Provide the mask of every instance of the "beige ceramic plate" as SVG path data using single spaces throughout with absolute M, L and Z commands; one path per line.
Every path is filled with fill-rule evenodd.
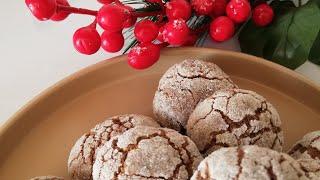
M 264 96 L 274 104 L 278 110 L 283 121 L 286 148 L 309 131 L 320 129 L 320 88 L 308 80 L 292 71 L 267 61 L 252 56 L 231 52 L 210 49 L 190 48 L 182 48 L 180 49 L 168 49 L 163 51 L 159 62 L 150 69 L 143 71 L 137 71 L 128 67 L 124 56 L 117 57 L 94 65 L 79 72 L 58 83 L 40 95 L 28 104 L 0 128 L 0 180 L 20 180 L 36 176 L 49 174 L 67 177 L 66 163 L 69 152 L 76 139 L 96 124 L 113 115 L 127 113 L 140 113 L 152 116 L 152 101 L 160 76 L 172 65 L 186 58 L 199 58 L 211 61 L 219 65 L 242 88 L 256 91 Z

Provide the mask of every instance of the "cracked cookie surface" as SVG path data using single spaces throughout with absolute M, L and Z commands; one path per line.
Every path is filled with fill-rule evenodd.
M 186 125 L 189 116 L 197 104 L 197 103 L 218 90 L 224 89 L 235 88 L 236 86 L 231 80 L 228 75 L 223 72 L 218 66 L 210 62 L 198 60 L 187 60 L 174 65 L 167 70 L 159 81 L 159 85 L 154 97 L 153 104 L 153 110 L 156 118 L 162 126 L 168 127 L 179 131 L 183 131 Z
M 142 125 L 145 126 L 160 127 L 156 121 L 149 117 L 143 115 L 133 114 L 128 114 L 124 115 L 114 116 L 97 125 L 87 133 L 80 137 L 75 144 L 71 150 L 68 161 L 68 172 L 73 179 L 77 179 L 82 180 L 86 179 L 88 180 L 92 179 L 92 167 L 95 160 L 96 152 L 98 148 L 102 146 L 113 137 L 121 134 L 129 129 Z
M 273 106 L 263 97 L 252 91 L 240 89 L 233 89 L 227 90 L 218 91 L 198 104 L 188 120 L 187 129 L 187 134 L 196 144 L 200 152 L 206 155 L 222 147 L 229 147 L 243 145 L 257 145 L 263 147 L 267 147 L 275 150 L 282 151 L 283 135 L 281 128 L 281 121 L 277 112 Z
M 258 147 L 258 146 L 249 145 L 249 146 L 236 147 L 222 148 L 214 152 L 204 159 L 199 165 L 197 170 L 192 177 L 191 180 L 206 180 L 210 179 L 219 180 L 257 180 L 255 179 L 264 180 L 299 180 L 308 179 L 305 175 L 298 162 L 287 154 L 278 152 L 267 148 Z
M 64 180 L 64 178 L 56 176 L 48 175 L 46 176 L 39 176 L 29 179 L 32 180 Z
M 99 149 L 93 168 L 93 180 L 110 179 L 130 179 L 134 180 L 139 179 L 151 179 L 155 180 L 166 179 L 178 179 L 185 180 L 189 179 L 202 159 L 202 157 L 194 143 L 186 136 L 184 136 L 171 129 L 141 126 L 129 130 L 119 136 L 113 138 L 107 143 Z
M 304 135 L 302 139 L 297 142 L 288 152 L 289 155 L 296 159 L 309 158 L 317 160 L 320 160 L 320 131 L 313 131 Z
M 298 163 L 300 163 L 302 169 L 305 173 L 305 174 L 309 179 L 314 180 L 319 180 L 320 178 L 320 160 L 308 159 L 297 159 Z

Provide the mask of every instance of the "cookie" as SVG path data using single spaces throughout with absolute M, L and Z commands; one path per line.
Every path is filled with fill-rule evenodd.
M 288 154 L 292 156 L 293 158 L 298 159 L 307 158 L 311 158 L 316 160 L 320 160 L 320 131 L 314 131 L 307 134 L 292 147 L 288 152 Z
M 159 85 L 154 97 L 153 104 L 153 111 L 156 118 L 162 126 L 171 128 L 182 132 L 185 128 L 188 119 L 193 110 L 198 103 L 200 101 L 214 93 L 215 91 L 223 89 L 235 88 L 236 86 L 231 80 L 228 75 L 223 72 L 217 65 L 211 62 L 196 60 L 186 60 L 173 66 L 166 71 L 160 80 Z
M 105 121 L 97 125 L 87 133 L 80 137 L 75 144 L 71 150 L 68 161 L 68 172 L 70 176 L 74 179 L 88 180 L 92 179 L 92 166 L 94 162 L 97 149 L 113 137 L 121 134 L 127 130 L 137 126 L 143 125 L 146 126 L 160 127 L 158 123 L 151 118 L 143 115 L 131 114 L 126 115 L 122 115 L 116 116 L 109 118 Z
M 319 180 L 320 178 L 320 160 L 308 159 L 299 159 L 297 160 L 305 174 L 309 179 L 315 180 Z
M 31 180 L 64 180 L 64 178 L 50 175 L 46 175 L 48 176 L 40 176 L 29 179 Z
M 93 168 L 93 180 L 110 179 L 124 179 L 128 180 L 145 179 L 159 180 L 162 179 L 174 179 L 186 180 L 191 177 L 195 169 L 202 159 L 202 157 L 194 143 L 186 136 L 184 136 L 171 129 L 163 128 L 157 128 L 144 126 L 140 126 L 129 130 L 119 136 L 113 138 L 107 143 L 99 149 Z
M 191 180 L 202 180 L 206 179 L 225 180 L 268 180 L 272 179 L 285 180 L 297 180 L 308 179 L 305 175 L 298 162 L 287 154 L 278 152 L 270 149 L 251 145 L 251 146 L 220 148 L 219 150 L 215 151 L 203 160 L 198 167 L 197 170 L 192 177 Z
M 228 90 L 218 91 L 198 104 L 188 120 L 187 129 L 187 134 L 196 144 L 200 152 L 206 155 L 222 147 L 229 147 L 243 145 L 257 145 L 263 147 L 267 147 L 275 150 L 282 151 L 283 135 L 281 128 L 281 121 L 275 108 L 263 97 L 252 91 L 240 89 L 232 89 Z

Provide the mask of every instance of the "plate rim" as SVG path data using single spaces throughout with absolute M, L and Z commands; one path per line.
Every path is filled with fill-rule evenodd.
M 21 107 L 12 115 L 0 125 L 0 138 L 4 135 L 6 131 L 13 127 L 14 124 L 28 111 L 36 106 L 36 104 L 42 101 L 47 97 L 53 94 L 65 85 L 70 83 L 83 76 L 106 66 L 109 66 L 113 64 L 120 63 L 127 60 L 123 57 L 127 55 L 120 55 L 107 59 L 103 60 L 97 63 L 90 65 L 79 70 L 69 75 L 43 90 L 38 94 Z M 174 48 L 164 48 L 161 52 L 161 54 L 169 54 L 173 51 L 211 51 L 212 53 L 229 55 L 230 56 L 236 56 L 241 57 L 247 61 L 248 61 L 263 65 L 276 70 L 277 71 L 281 71 L 286 74 L 310 86 L 320 93 L 320 85 L 319 85 L 302 75 L 290 69 L 280 65 L 268 60 L 255 56 L 247 54 L 240 52 L 211 48 L 197 47 L 178 47 Z

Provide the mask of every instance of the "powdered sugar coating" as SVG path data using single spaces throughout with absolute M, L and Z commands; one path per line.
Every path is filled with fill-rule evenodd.
M 211 96 L 199 103 L 192 114 L 190 116 L 187 126 L 187 134 L 197 145 L 200 151 L 204 154 L 209 154 L 213 151 L 223 147 L 229 147 L 243 145 L 256 145 L 282 151 L 283 135 L 281 128 L 281 120 L 275 108 L 263 97 L 252 91 L 240 89 L 232 89 L 230 90 L 218 91 Z
M 289 155 L 296 159 L 303 159 L 309 158 L 317 160 L 320 160 L 320 131 L 314 131 L 307 134 L 292 147 L 288 152 Z
M 202 159 L 202 157 L 194 143 L 186 136 L 184 136 L 173 130 L 164 128 L 157 128 L 141 126 L 129 130 L 119 136 L 113 138 L 107 143 L 99 149 L 96 160 L 93 167 L 93 180 L 108 179 L 172 179 L 188 179 L 192 176 L 193 172 Z
M 40 176 L 29 179 L 31 180 L 64 180 L 64 178 L 50 175 L 46 175 L 48 176 Z
M 310 179 L 315 180 L 319 180 L 320 178 L 320 160 L 308 159 L 298 159 L 297 161 L 300 165 L 302 170 L 304 171 L 306 176 Z
M 225 180 L 269 180 L 273 179 L 282 180 L 301 180 L 308 179 L 305 175 L 298 162 L 288 155 L 284 153 L 282 153 L 266 148 L 255 146 L 245 146 L 241 147 L 236 147 L 222 148 L 214 152 L 204 159 L 199 165 L 197 170 L 192 177 L 191 180 L 202 180 L 206 179 Z
M 170 67 L 160 80 L 153 102 L 153 111 L 156 118 L 162 126 L 168 127 L 180 131 L 184 129 L 187 123 L 189 116 L 197 104 L 197 103 L 218 90 L 237 87 L 231 80 L 218 66 L 211 62 L 190 59 L 174 65 L 175 66 Z
M 113 137 L 121 134 L 131 128 L 142 125 L 147 126 L 160 127 L 158 123 L 151 118 L 143 115 L 133 114 L 128 114 L 126 115 L 122 115 L 116 116 L 109 118 L 105 121 L 97 125 L 87 133 L 80 137 L 75 144 L 71 150 L 68 161 L 68 171 L 72 179 L 92 179 L 92 167 L 95 160 L 96 152 L 98 148 L 102 146 Z

